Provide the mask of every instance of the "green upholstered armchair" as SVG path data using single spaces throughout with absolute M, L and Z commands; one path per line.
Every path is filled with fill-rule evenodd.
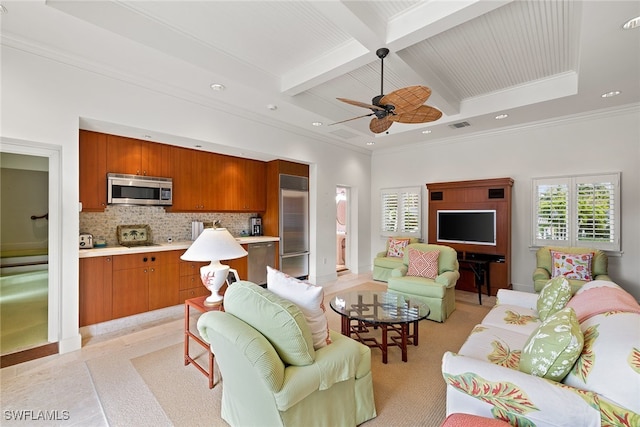
M 426 302 L 430 309 L 429 319 L 443 323 L 455 309 L 455 286 L 460 276 L 457 253 L 453 248 L 441 245 L 418 243 L 408 244 L 403 260 L 403 265 L 393 270 L 388 280 L 388 290 L 406 295 L 419 297 Z M 439 251 L 438 262 L 438 274 L 435 279 L 413 276 L 408 276 L 409 254 L 408 248 L 413 248 L 423 252 Z
M 370 351 L 368 347 L 336 332 L 330 330 L 331 343 L 314 351 L 310 329 L 300 309 L 294 304 L 251 282 L 238 281 L 227 289 L 224 300 L 225 311 L 214 311 L 203 314 L 198 321 L 198 329 L 204 340 L 210 344 L 222 377 L 222 418 L 232 426 L 356 426 L 376 416 L 372 381 Z
M 538 249 L 536 253 L 536 268 L 533 274 L 534 288 L 536 292 L 540 292 L 545 285 L 552 277 L 552 266 L 551 251 L 555 251 L 573 254 L 584 254 L 593 253 L 591 265 L 592 280 L 600 280 L 611 281 L 608 275 L 608 257 L 603 251 L 595 249 L 580 247 L 562 247 L 546 246 Z M 568 279 L 574 294 L 581 287 L 588 281 L 573 279 Z
M 387 282 L 393 269 L 402 266 L 403 258 L 401 257 L 388 257 L 389 244 L 391 239 L 409 239 L 409 244 L 418 242 L 419 238 L 392 237 L 387 239 L 385 250 L 377 253 L 373 261 L 373 273 L 372 275 L 374 280 Z

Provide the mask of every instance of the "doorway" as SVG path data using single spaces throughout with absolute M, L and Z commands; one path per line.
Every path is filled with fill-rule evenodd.
M 58 292 L 51 292 L 53 283 L 57 286 L 58 281 L 50 273 L 50 219 L 59 217 L 55 214 L 50 215 L 51 208 L 59 206 L 56 201 L 51 202 L 50 193 L 51 185 L 57 185 L 59 151 L 12 145 L 3 141 L 0 163 L 1 180 L 0 209 L 1 226 L 0 241 L 0 365 L 4 367 L 52 354 L 58 353 Z M 54 254 L 54 262 L 59 258 Z
M 348 194 L 349 192 L 347 187 L 339 186 L 336 189 L 336 272 L 339 273 L 348 271 L 348 252 L 347 248 L 348 244 L 347 234 L 348 228 Z

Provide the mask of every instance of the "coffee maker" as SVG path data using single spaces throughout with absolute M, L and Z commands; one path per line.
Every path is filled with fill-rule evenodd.
M 250 220 L 250 234 L 253 236 L 262 236 L 263 233 L 262 228 L 262 221 L 260 217 L 251 217 Z

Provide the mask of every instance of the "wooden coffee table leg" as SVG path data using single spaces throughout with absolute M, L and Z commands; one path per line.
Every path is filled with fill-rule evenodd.
M 342 334 L 346 336 L 350 336 L 350 319 L 346 316 L 341 316 L 341 329 Z
M 387 327 L 386 323 L 381 325 L 382 331 L 381 347 L 382 353 L 382 360 L 384 364 L 387 364 L 388 359 L 387 358 L 387 352 L 388 348 L 387 341 Z
M 413 342 L 414 346 L 418 346 L 418 338 L 419 334 L 418 321 L 414 321 L 413 324 Z
M 407 362 L 407 345 L 409 330 L 409 323 L 403 323 L 401 326 L 401 340 L 402 360 L 403 362 Z

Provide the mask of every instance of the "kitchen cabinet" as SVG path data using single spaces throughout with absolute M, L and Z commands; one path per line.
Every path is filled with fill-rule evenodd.
M 81 258 L 79 264 L 79 326 L 84 326 L 106 321 L 112 319 L 112 256 L 105 257 Z
M 203 284 L 200 277 L 200 267 L 209 263 L 205 262 L 180 261 L 179 268 L 180 275 L 179 294 L 179 302 L 183 304 L 185 300 L 201 296 L 206 296 L 211 295 L 209 291 Z
M 172 147 L 173 188 L 174 192 L 172 208 L 168 209 L 172 212 L 260 212 L 265 210 L 266 204 L 265 190 L 266 186 L 265 181 L 266 163 L 259 161 L 176 147 Z
M 82 210 L 86 212 L 103 212 L 107 203 L 106 185 L 107 163 L 107 135 L 100 133 L 90 131 L 80 130 L 79 135 L 79 185 L 80 201 L 82 204 Z
M 227 210 L 234 210 L 256 212 L 263 212 L 266 208 L 266 163 L 257 160 L 238 158 L 229 158 L 233 159 L 234 167 L 225 178 L 229 184 L 230 193 L 236 196 L 230 200 L 231 204 L 227 206 Z
M 165 251 L 113 256 L 112 310 L 113 318 L 123 317 L 173 305 L 179 304 L 179 257 L 183 251 Z
M 167 177 L 171 176 L 171 154 L 169 145 L 156 143 L 125 137 L 113 135 L 107 135 L 107 168 L 109 173 L 113 173 L 139 175 L 163 177 Z
M 267 164 L 261 161 L 184 148 L 125 137 L 80 130 L 80 198 L 85 212 L 102 212 L 107 205 L 106 174 L 112 173 L 167 177 L 173 178 L 173 206 L 165 208 L 171 212 L 264 212 L 267 206 L 266 181 Z
M 176 147 L 172 147 L 171 153 L 173 165 L 173 204 L 169 211 L 176 212 L 220 211 L 219 200 L 223 200 L 228 193 L 222 183 L 220 171 L 224 156 L 218 154 Z

